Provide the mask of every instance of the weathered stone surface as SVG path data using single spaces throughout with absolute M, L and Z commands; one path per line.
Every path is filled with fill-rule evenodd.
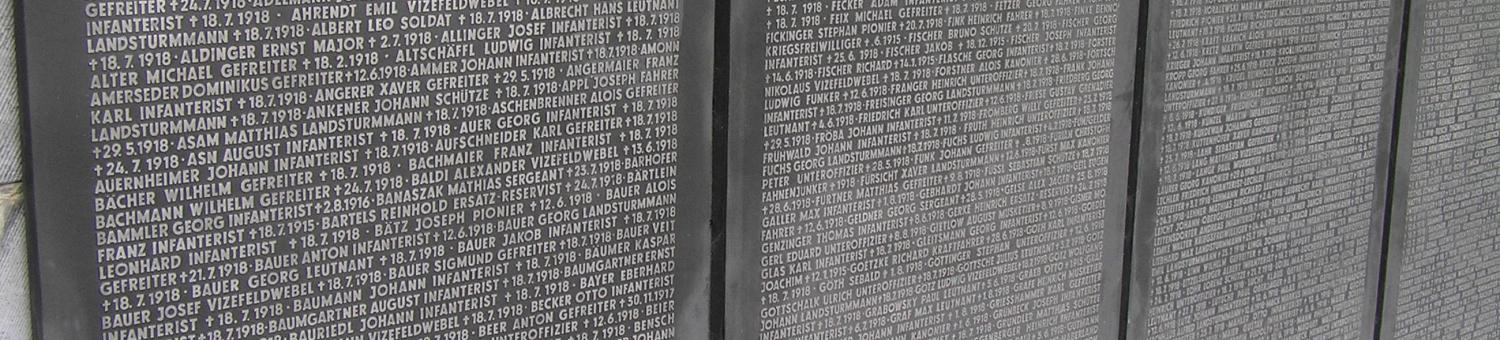
M 1400 9 L 1388 0 L 1355 0 L 1289 3 L 1258 1 L 1205 1 L 1177 0 L 1152 3 L 1151 52 L 1147 72 L 1145 123 L 1160 133 L 1143 133 L 1143 208 L 1138 213 L 1135 276 L 1140 289 L 1131 304 L 1137 311 L 1133 339 L 1218 338 L 1367 338 L 1372 334 L 1385 195 L 1388 130 L 1392 110 Z
M 941 337 L 1107 338 L 1116 332 L 1126 159 L 1129 151 L 1130 82 L 1133 72 L 1134 1 L 848 1 L 732 2 L 734 16 L 732 51 L 730 122 L 730 134 L 728 333 L 734 339 Z
M 1492 2 L 1426 0 L 1413 2 L 1406 70 L 1407 78 L 1402 120 L 1401 157 L 1396 165 L 1402 174 L 1393 219 L 1384 339 L 1475 339 L 1500 337 L 1500 307 L 1500 249 L 1500 161 L 1500 75 L 1500 42 L 1493 38 L 1500 34 L 1500 5 Z

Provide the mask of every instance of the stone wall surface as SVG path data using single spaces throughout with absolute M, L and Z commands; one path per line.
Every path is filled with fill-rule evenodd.
M 1162 80 L 1147 86 L 1149 106 L 1160 100 L 1160 111 L 1147 109 L 1146 116 L 1160 114 L 1160 134 L 1146 136 L 1144 157 L 1156 157 L 1155 178 L 1146 178 L 1155 210 L 1142 211 L 1137 229 L 1146 265 L 1134 270 L 1148 280 L 1149 297 L 1138 301 L 1148 305 L 1143 338 L 1363 338 L 1372 335 L 1379 272 L 1380 232 L 1383 228 L 1386 152 L 1394 91 L 1400 5 L 1386 0 L 1294 2 L 1181 0 L 1154 2 L 1164 29 L 1154 38 L 1165 57 L 1154 61 Z
M 1392 230 L 1391 266 L 1387 336 L 1392 339 L 1471 339 L 1500 337 L 1500 328 L 1494 321 L 1500 313 L 1500 245 L 1500 121 L 1500 41 L 1494 38 L 1500 31 L 1500 4 L 1492 1 L 1456 1 L 1430 0 L 1413 2 L 1405 112 L 1402 125 L 1404 158 L 1396 166 L 1407 171 L 1403 191 Z
M 336 337 L 743 339 L 892 338 L 1013 339 L 1471 339 L 1500 334 L 1500 1 L 1488 0 L 717 0 L 376 0 L 356 2 L 21 0 L 0 4 L 0 339 Z

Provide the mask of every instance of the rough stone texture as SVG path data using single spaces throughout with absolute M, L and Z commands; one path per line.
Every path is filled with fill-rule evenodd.
M 21 161 L 20 115 L 19 94 L 16 86 L 18 79 L 17 74 L 15 40 L 16 33 L 14 20 L 13 1 L 7 0 L 0 0 L 0 62 L 0 88 L 0 184 L 21 182 Z
M 0 187 L 0 221 L 3 221 L 4 229 L 0 231 L 0 339 L 29 339 L 31 335 L 31 325 L 29 305 L 26 218 L 24 206 L 24 196 L 19 189 L 19 183 Z
M 31 335 L 31 323 L 30 319 L 27 246 L 27 226 L 24 208 L 24 195 L 20 192 L 21 170 L 20 112 L 18 96 L 15 39 L 14 4 L 9 0 L 0 0 L 0 183 L 5 187 L 0 187 L 0 220 L 3 224 L 0 234 L 0 339 L 29 339 Z

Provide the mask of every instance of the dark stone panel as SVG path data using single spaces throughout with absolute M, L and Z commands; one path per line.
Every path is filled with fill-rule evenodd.
M 1500 337 L 1500 285 L 1500 228 L 1496 228 L 1500 217 L 1500 40 L 1500 3 L 1489 1 L 1459 1 L 1425 0 L 1412 3 L 1398 167 L 1399 173 L 1392 227 L 1383 334 L 1385 339 L 1475 339 Z
M 1052 1 L 799 0 L 731 2 L 728 174 L 727 331 L 729 339 L 870 338 L 996 338 L 1115 339 L 1118 335 L 1126 188 L 1138 4 L 1134 1 Z
M 1137 215 L 1130 339 L 1225 338 L 1369 338 L 1374 335 L 1390 138 L 1401 8 L 1399 0 L 1348 0 L 1311 2 L 1174 0 L 1152 2 L 1143 133 L 1141 207 Z
M 502 0 L 448 1 L 25 1 L 24 11 L 30 174 L 34 191 L 39 334 L 42 339 L 219 338 L 308 339 L 355 338 L 704 338 L 708 337 L 710 162 L 713 3 L 704 1 L 644 0 L 564 1 Z

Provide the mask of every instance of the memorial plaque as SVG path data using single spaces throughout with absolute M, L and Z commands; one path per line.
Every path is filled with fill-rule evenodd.
M 1117 332 L 1126 170 L 1128 159 L 1137 2 L 1101 0 L 1060 1 L 791 0 L 732 2 L 728 198 L 727 331 L 730 339 L 873 338 L 1004 338 L 1113 339 Z
M 125 0 L 25 1 L 24 25 L 39 271 L 41 335 L 45 339 L 391 339 L 698 338 L 706 336 L 707 243 L 711 58 L 711 3 L 668 0 Z
M 1500 337 L 1500 287 L 1495 284 L 1500 281 L 1500 231 L 1496 224 L 1500 217 L 1500 40 L 1500 3 L 1488 2 L 1428 0 L 1412 2 L 1408 46 L 1398 169 L 1410 169 L 1398 174 L 1393 212 L 1382 339 L 1479 339 Z
M 1387 0 L 1344 0 L 1311 2 L 1174 0 L 1152 3 L 1144 126 L 1159 132 L 1143 134 L 1141 208 L 1136 216 L 1131 339 L 1227 338 L 1369 338 L 1373 336 L 1387 176 L 1388 144 L 1399 42 L 1400 2 Z

